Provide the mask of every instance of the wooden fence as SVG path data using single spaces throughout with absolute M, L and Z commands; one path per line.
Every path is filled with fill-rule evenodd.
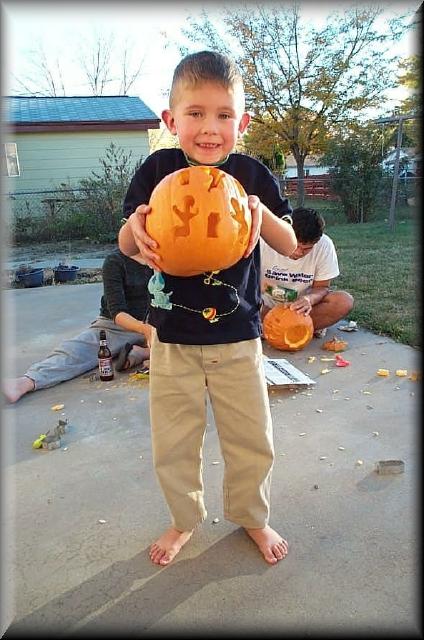
M 329 176 L 310 176 L 304 178 L 305 197 L 307 197 L 328 200 L 338 200 L 340 197 L 333 193 L 331 189 Z M 297 186 L 298 178 L 286 178 L 283 182 L 282 186 L 285 192 L 288 196 L 296 195 L 297 191 Z

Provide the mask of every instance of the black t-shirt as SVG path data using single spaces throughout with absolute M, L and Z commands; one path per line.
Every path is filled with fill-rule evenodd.
M 230 268 L 220 271 L 211 277 L 206 274 L 188 277 L 178 277 L 163 273 L 150 281 L 151 303 L 148 321 L 156 327 L 159 339 L 163 342 L 194 345 L 231 343 L 255 338 L 260 335 L 260 308 L 261 304 L 260 281 L 260 251 L 258 243 L 249 258 L 243 258 Z M 234 153 L 218 168 L 235 177 L 243 186 L 248 195 L 256 195 L 278 218 L 292 211 L 287 199 L 282 197 L 277 180 L 264 164 L 246 155 Z M 168 174 L 189 166 L 181 149 L 162 149 L 150 155 L 136 172 L 130 184 L 124 203 L 124 216 L 129 217 L 140 204 L 148 204 L 154 187 Z
M 147 286 L 153 271 L 150 267 L 141 264 L 125 255 L 118 249 L 107 256 L 103 263 L 102 269 L 104 294 L 101 299 L 100 315 L 113 320 L 119 312 L 126 312 L 138 320 L 145 321 L 148 314 L 150 299 Z

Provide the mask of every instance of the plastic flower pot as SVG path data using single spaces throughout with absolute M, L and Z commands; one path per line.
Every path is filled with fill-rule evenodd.
M 15 274 L 16 281 L 24 285 L 24 287 L 38 287 L 43 285 L 44 279 L 44 273 L 42 268 L 41 268 L 20 271 L 17 271 Z
M 61 264 L 54 268 L 54 278 L 56 282 L 64 282 L 75 281 L 77 273 L 79 271 L 79 267 L 74 265 L 73 266 L 61 265 Z

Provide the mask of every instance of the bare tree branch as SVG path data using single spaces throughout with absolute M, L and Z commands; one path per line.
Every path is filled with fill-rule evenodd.
M 66 95 L 61 66 L 58 57 L 53 61 L 48 59 L 43 46 L 39 41 L 29 53 L 29 60 L 30 60 L 28 72 L 22 77 L 17 77 L 14 73 L 12 76 L 17 85 L 23 89 L 26 95 L 35 96 L 49 96 L 54 97 Z
M 102 35 L 97 37 L 94 43 L 86 44 L 80 56 L 80 62 L 86 76 L 91 92 L 95 96 L 102 96 L 107 83 L 111 82 L 110 73 L 110 62 L 114 36 L 110 34 L 107 36 Z
M 121 66 L 121 75 L 119 95 L 127 95 L 134 83 L 140 77 L 144 64 L 145 64 L 146 54 L 143 55 L 137 67 L 133 68 L 131 66 L 131 49 L 126 42 L 122 55 Z
M 47 55 L 41 42 L 28 52 L 28 70 L 18 76 L 12 75 L 15 86 L 11 92 L 33 96 L 64 96 L 68 94 L 65 82 L 65 74 L 62 67 L 63 60 L 75 65 L 74 77 L 78 78 L 78 86 L 84 85 L 89 95 L 100 96 L 105 94 L 109 88 L 113 86 L 117 87 L 113 94 L 126 95 L 131 88 L 141 75 L 146 55 L 141 56 L 137 64 L 131 64 L 132 46 L 126 40 L 122 48 L 115 41 L 115 37 L 113 33 L 94 35 L 84 42 L 78 41 L 78 55 L 58 56 Z

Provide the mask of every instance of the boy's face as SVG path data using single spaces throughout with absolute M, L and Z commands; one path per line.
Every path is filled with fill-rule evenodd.
M 218 83 L 206 82 L 195 87 L 181 86 L 176 89 L 173 108 L 162 113 L 162 117 L 170 132 L 178 135 L 180 146 L 191 159 L 201 164 L 213 165 L 223 160 L 234 149 L 239 134 L 245 131 L 251 118 L 244 110 L 243 92 L 241 86 L 236 86 L 232 89 L 227 89 Z

